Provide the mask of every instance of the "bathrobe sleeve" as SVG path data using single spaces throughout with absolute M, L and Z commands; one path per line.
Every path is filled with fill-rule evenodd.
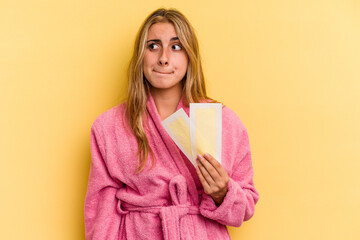
M 122 219 L 116 208 L 117 202 L 115 195 L 117 191 L 121 186 L 121 183 L 116 182 L 110 175 L 107 166 L 105 157 L 105 149 L 102 143 L 101 137 L 93 123 L 91 130 L 90 145 L 91 143 L 91 162 L 89 178 L 86 196 L 85 199 L 85 206 L 84 210 L 85 216 L 85 231 L 86 239 L 90 240 L 94 239 L 99 240 L 112 239 L 118 239 L 120 226 Z
M 245 221 L 250 219 L 254 215 L 255 206 L 259 197 L 258 193 L 254 186 L 253 179 L 253 170 L 248 135 L 246 130 L 239 119 L 235 119 L 237 126 L 232 133 L 230 130 L 225 136 L 231 139 L 232 144 L 231 149 L 227 149 L 223 156 L 223 161 L 225 156 L 228 158 L 227 161 L 231 169 L 224 167 L 229 174 L 230 179 L 228 183 L 228 191 L 221 205 L 217 206 L 211 197 L 205 193 L 202 194 L 202 199 L 200 205 L 200 210 L 203 216 L 217 221 L 222 224 L 231 226 L 238 227 Z

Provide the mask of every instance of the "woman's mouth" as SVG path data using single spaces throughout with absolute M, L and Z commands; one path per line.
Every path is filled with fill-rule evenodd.
M 162 71 L 152 70 L 156 73 L 161 74 L 170 74 L 174 72 L 172 72 Z

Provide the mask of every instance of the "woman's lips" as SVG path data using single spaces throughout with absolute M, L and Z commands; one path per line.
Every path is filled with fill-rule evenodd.
M 152 70 L 156 73 L 161 74 L 170 74 L 174 72 L 159 71 L 155 70 Z

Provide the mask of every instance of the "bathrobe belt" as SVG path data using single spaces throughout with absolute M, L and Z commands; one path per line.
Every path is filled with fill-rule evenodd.
M 178 175 L 171 179 L 169 185 L 169 189 L 171 200 L 173 205 L 167 206 L 143 206 L 145 207 L 138 206 L 130 207 L 125 204 L 121 207 L 121 203 L 122 202 L 118 201 L 117 209 L 120 214 L 126 214 L 129 212 L 141 212 L 157 214 L 160 216 L 164 238 L 166 240 L 180 240 L 180 232 L 188 230 L 186 229 L 179 229 L 185 224 L 181 224 L 181 218 L 186 215 L 190 214 L 192 215 L 196 215 L 200 214 L 199 208 L 198 206 L 190 205 L 187 200 L 187 187 L 185 178 L 181 175 Z

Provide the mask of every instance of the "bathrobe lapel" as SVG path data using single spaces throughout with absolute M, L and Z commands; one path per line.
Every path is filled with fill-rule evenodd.
M 178 148 L 166 131 L 164 127 L 162 126 L 161 119 L 159 115 L 153 98 L 151 94 L 149 94 L 147 104 L 147 110 L 151 121 L 152 120 L 158 131 L 171 156 L 171 157 L 180 173 L 180 174 L 184 176 L 186 180 L 190 196 L 196 205 L 200 204 L 199 203 L 199 198 L 196 186 L 194 179 L 186 165 L 182 157 Z M 177 110 L 183 108 L 188 115 L 190 111 L 185 107 L 183 101 L 183 97 L 182 97 L 177 107 Z

